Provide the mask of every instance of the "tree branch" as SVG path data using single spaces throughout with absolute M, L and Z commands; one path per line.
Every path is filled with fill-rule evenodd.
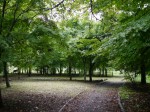
M 0 28 L 0 35 L 2 32 L 3 22 L 5 13 L 6 1 L 7 0 L 3 0 L 2 15 L 1 15 Z
M 99 35 L 92 35 L 100 41 L 107 37 L 111 36 L 113 34 L 109 33 L 105 33 L 107 34 Z
M 44 8 L 45 11 L 52 10 L 56 8 L 62 4 L 64 4 L 62 3 L 66 0 L 63 0 L 51 8 Z
M 13 27 L 14 27 L 17 20 L 16 19 L 16 15 L 18 8 L 18 4 L 16 2 L 16 7 L 13 14 L 13 18 L 12 23 L 6 36 L 7 37 L 8 37 L 13 29 Z
M 93 2 L 94 1 L 90 0 L 90 6 L 91 12 L 93 16 L 96 20 L 101 20 L 99 19 L 94 15 L 93 8 Z

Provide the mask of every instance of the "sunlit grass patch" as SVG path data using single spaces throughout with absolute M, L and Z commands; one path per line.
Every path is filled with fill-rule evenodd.
M 130 95 L 134 94 L 135 92 L 126 86 L 123 86 L 119 88 L 119 94 L 122 100 L 126 100 L 129 99 Z
M 141 80 L 141 76 L 139 74 L 135 79 L 136 82 L 140 82 Z M 149 83 L 150 83 L 150 76 L 148 76 L 150 75 L 146 76 L 146 82 Z

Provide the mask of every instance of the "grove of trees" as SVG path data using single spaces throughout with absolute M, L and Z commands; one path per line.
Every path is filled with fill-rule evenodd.
M 30 76 L 33 68 L 40 74 L 56 74 L 56 71 L 59 71 L 59 75 L 62 75 L 62 71 L 65 67 L 66 69 L 71 81 L 73 76 L 77 71 L 82 72 L 85 81 L 87 73 L 91 82 L 92 80 L 93 71 L 97 69 L 101 70 L 101 75 L 107 75 L 107 68 L 109 67 L 129 73 L 141 74 L 141 83 L 146 85 L 146 77 L 150 72 L 150 1 L 148 0 L 74 0 L 10 0 L 1 0 L 0 3 L 0 71 L 3 71 L 6 82 L 6 86 L 10 87 L 8 76 L 9 71 L 8 67 L 13 66 L 17 67 L 19 71 L 24 70 L 28 71 L 28 75 Z

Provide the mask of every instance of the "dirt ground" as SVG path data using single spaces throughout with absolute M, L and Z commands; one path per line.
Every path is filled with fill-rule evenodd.
M 121 81 L 121 78 L 111 78 L 104 82 L 99 81 L 95 81 L 92 83 L 80 81 L 71 81 L 55 80 L 43 79 L 39 78 L 37 81 L 36 77 L 34 81 L 34 79 L 30 80 L 22 80 L 16 81 L 16 80 L 11 82 L 12 87 L 8 89 L 5 88 L 3 83 L 1 83 L 2 89 L 2 94 L 3 98 L 4 108 L 0 110 L 2 112 L 121 112 L 118 102 L 118 88 L 122 85 L 123 81 Z
M 125 84 L 123 88 L 126 92 L 122 93 L 124 94 L 124 98 L 123 96 L 121 100 L 122 102 L 122 104 L 124 108 L 126 111 L 127 112 L 150 112 L 150 84 L 145 85 L 135 84 L 137 85 Z

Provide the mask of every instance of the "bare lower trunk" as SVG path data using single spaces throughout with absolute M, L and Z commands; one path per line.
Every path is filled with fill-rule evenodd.
M 21 70 L 18 68 L 18 79 L 20 79 Z
M 101 71 L 102 71 L 100 67 L 99 69 L 99 73 L 100 71 L 99 76 L 99 78 L 102 74 Z
M 69 72 L 70 80 L 72 80 L 72 76 L 71 71 L 72 67 L 71 66 L 71 62 L 69 62 L 69 68 L 68 66 Z
M 31 72 L 32 74 L 31 70 L 31 67 L 29 67 L 28 70 L 28 76 L 31 77 Z
M 90 57 L 90 61 L 89 72 L 89 81 L 92 82 L 93 70 L 94 63 L 93 65 L 92 60 Z
M 11 86 L 10 85 L 8 77 L 7 64 L 7 62 L 3 62 L 3 71 L 6 83 L 6 86 L 7 88 Z
M 84 63 L 84 81 L 86 81 L 86 68 Z
M 84 67 L 83 65 L 84 69 L 84 81 L 86 81 L 86 58 L 84 56 L 82 59 L 83 63 Z
M 144 61 L 142 59 L 141 64 L 141 84 L 146 84 L 146 70 Z
M 107 78 L 107 69 L 105 67 L 105 75 Z
M 59 71 L 60 69 L 59 74 L 61 77 L 62 73 L 62 64 L 60 64 Z
M 103 65 L 102 70 L 102 76 L 105 76 L 105 69 Z
M 1 88 L 0 91 L 0 108 L 2 108 L 3 107 L 3 103 L 2 99 Z

